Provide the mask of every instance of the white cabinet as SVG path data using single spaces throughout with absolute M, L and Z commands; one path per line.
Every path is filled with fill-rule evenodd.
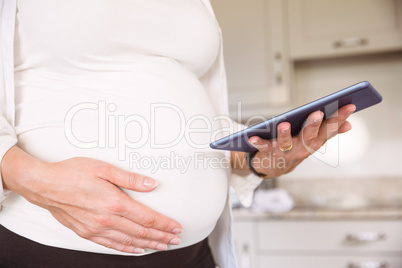
M 272 267 L 279 268 L 386 268 L 402 268 L 402 220 L 373 220 L 365 221 L 351 220 L 335 221 L 325 220 L 309 221 L 264 219 L 263 217 L 249 218 L 242 217 L 241 219 L 235 219 L 235 243 L 237 255 L 240 262 L 239 268 L 268 268 Z
M 293 60 L 298 60 L 325 57 L 361 54 L 402 49 L 402 0 L 396 0 L 287 0 L 288 13 L 290 56 Z
M 237 259 L 238 260 L 239 268 L 252 268 L 256 267 L 256 257 L 255 253 L 257 250 L 258 245 L 254 242 L 254 222 L 251 220 L 246 220 L 244 221 L 238 221 L 234 222 L 233 231 L 235 235 L 234 240 L 235 247 Z
M 290 104 L 290 72 L 286 38 L 284 13 L 285 9 L 285 2 L 281 0 L 211 0 L 212 4 L 223 32 L 224 52 L 229 88 L 229 101 L 231 116 L 235 119 L 245 120 L 254 115 L 270 116 L 279 112 L 274 107 L 279 107 L 282 112 L 285 106 Z M 241 102 L 242 114 L 238 116 L 238 102 Z
M 231 117 L 235 119 L 244 121 L 254 115 L 269 116 L 283 112 L 292 107 L 292 92 L 294 88 L 292 81 L 292 75 L 295 61 L 364 54 L 402 50 L 402 0 L 211 0 L 223 33 L 224 51 L 229 89 L 229 101 Z M 239 111 L 239 102 L 241 102 L 241 115 Z
M 299 250 L 323 252 L 324 251 L 335 251 L 347 253 L 353 251 L 356 253 L 367 251 L 388 251 L 386 252 L 398 251 L 402 254 L 402 222 L 384 221 L 284 221 L 259 221 L 257 225 L 257 231 L 259 235 L 257 240 L 258 244 L 258 248 L 264 251 L 284 250 L 295 251 Z
M 400 268 L 402 264 L 402 259 L 399 257 L 379 257 L 371 255 L 363 257 L 334 257 L 329 254 L 328 256 L 302 257 L 286 256 L 273 257 L 265 256 L 261 256 L 258 261 L 264 265 L 259 267 L 269 268 L 271 267 L 278 268 Z

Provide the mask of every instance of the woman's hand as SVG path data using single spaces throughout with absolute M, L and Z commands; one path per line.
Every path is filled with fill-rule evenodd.
M 351 124 L 345 120 L 354 112 L 356 108 L 353 104 L 349 104 L 342 107 L 330 118 L 323 120 L 324 115 L 321 111 L 317 111 L 310 114 L 303 128 L 297 136 L 292 137 L 290 132 L 291 126 L 289 122 L 283 122 L 277 126 L 277 139 L 273 140 L 265 140 L 253 135 L 249 140 L 250 144 L 257 148 L 258 152 L 254 158 L 252 164 L 255 170 L 259 173 L 265 174 L 267 178 L 276 177 L 294 170 L 299 164 L 311 154 L 318 150 L 331 138 L 338 134 L 348 132 L 351 128 Z
M 55 163 L 45 163 L 30 156 L 17 147 L 13 147 L 5 155 L 2 162 L 2 170 L 3 182 L 6 188 L 21 195 L 31 202 L 46 209 L 61 223 L 72 230 L 81 237 L 115 250 L 132 253 L 143 253 L 145 248 L 160 250 L 165 250 L 168 244 L 180 244 L 180 239 L 178 235 L 182 230 L 179 223 L 135 201 L 122 191 L 118 186 L 134 191 L 147 192 L 154 190 L 157 184 L 153 179 L 134 173 L 123 170 L 103 162 L 87 158 L 74 158 Z

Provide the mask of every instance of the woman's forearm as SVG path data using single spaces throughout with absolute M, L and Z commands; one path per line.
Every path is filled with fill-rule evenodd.
M 45 172 L 47 163 L 31 156 L 17 146 L 12 146 L 7 152 L 4 156 L 1 163 L 1 172 L 3 183 L 4 188 L 10 190 L 23 196 L 28 195 L 28 191 L 36 191 L 37 189 L 39 180 L 45 175 Z
M 232 151 L 231 150 L 230 163 L 231 161 L 231 166 L 233 169 L 242 170 L 248 170 L 247 163 L 246 164 L 245 154 L 244 152 Z
M 245 156 L 245 152 L 231 151 L 231 168 L 239 170 L 243 170 L 251 172 L 247 164 L 247 162 Z M 267 176 L 263 178 L 268 178 L 273 177 L 275 176 L 271 174 L 271 170 L 266 168 L 264 168 L 263 161 L 261 161 L 261 157 L 262 157 L 260 152 L 257 152 L 256 156 L 254 157 L 253 162 L 252 164 L 255 171 L 267 175 Z

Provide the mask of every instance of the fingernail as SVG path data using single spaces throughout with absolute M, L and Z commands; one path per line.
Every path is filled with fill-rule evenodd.
M 173 238 L 169 243 L 169 244 L 174 245 L 179 245 L 181 241 L 179 238 Z
M 175 228 L 171 231 L 176 234 L 181 234 L 182 233 L 182 229 L 180 228 Z
M 167 245 L 165 244 L 158 244 L 156 248 L 158 250 L 167 250 Z
M 249 142 L 255 145 L 258 145 L 258 141 L 253 139 L 254 140 L 249 140 Z
M 154 188 L 157 187 L 158 183 L 154 180 L 150 178 L 146 177 L 144 180 L 143 185 L 150 188 Z
M 321 122 L 323 118 L 321 117 L 319 118 L 314 119 L 314 123 Z
M 354 109 L 348 112 L 348 116 L 352 114 L 356 111 L 356 107 L 354 108 L 352 108 Z
M 289 126 L 288 128 L 282 129 L 281 132 L 285 134 L 286 132 L 287 134 L 289 130 Z
M 133 252 L 136 254 L 142 254 L 146 251 L 144 249 L 140 248 L 135 248 Z

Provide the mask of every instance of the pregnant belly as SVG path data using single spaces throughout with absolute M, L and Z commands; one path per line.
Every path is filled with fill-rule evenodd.
M 155 65 L 149 64 L 134 66 L 127 72 L 106 73 L 72 78 L 48 73 L 33 72 L 16 75 L 17 97 L 17 123 L 16 129 L 19 139 L 19 146 L 35 157 L 48 161 L 58 161 L 78 156 L 90 157 L 107 162 L 117 167 L 150 176 L 158 181 L 159 185 L 152 193 L 140 193 L 123 189 L 131 197 L 155 210 L 176 220 L 183 226 L 182 243 L 179 247 L 190 245 L 203 239 L 211 232 L 224 207 L 227 193 L 227 171 L 224 165 L 224 153 L 209 150 L 208 145 L 214 132 L 218 131 L 219 125 L 214 118 L 215 114 L 204 88 L 192 74 L 181 68 L 179 64 L 169 60 L 165 60 Z

